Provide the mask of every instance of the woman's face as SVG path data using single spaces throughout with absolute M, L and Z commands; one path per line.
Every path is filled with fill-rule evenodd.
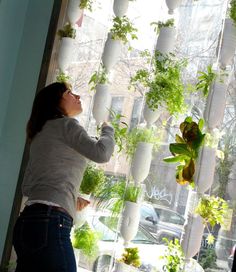
M 82 108 L 81 102 L 80 100 L 80 96 L 76 94 L 72 93 L 72 91 L 68 90 L 64 92 L 60 103 L 60 107 L 65 115 L 70 117 L 75 116 L 81 113 L 83 109 Z

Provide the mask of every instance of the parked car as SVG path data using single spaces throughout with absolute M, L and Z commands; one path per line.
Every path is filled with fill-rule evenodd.
M 84 256 L 80 253 L 79 260 L 79 266 L 90 271 L 97 272 L 107 272 L 112 270 L 110 268 L 114 266 L 115 260 L 116 258 L 120 258 L 124 249 L 123 241 L 117 232 L 117 228 L 114 223 L 114 220 L 112 225 L 111 223 L 111 217 L 104 215 L 95 214 L 95 215 L 87 219 L 91 227 L 100 233 L 101 239 L 99 242 L 99 251 L 97 255 L 93 260 L 89 260 Z M 140 224 L 137 234 L 130 244 L 131 248 L 133 246 L 138 247 L 141 260 L 142 264 L 138 271 L 149 272 L 156 271 L 156 267 L 160 269 L 163 265 L 161 260 L 158 259 L 163 254 L 166 247 L 164 244 L 160 244 L 158 240 L 143 227 Z
M 165 237 L 168 239 L 173 239 L 175 238 L 180 239 L 183 230 L 183 226 L 185 221 L 185 219 L 183 216 L 167 207 L 154 204 L 144 203 L 141 205 L 140 214 L 140 225 L 142 226 L 151 233 L 160 241 Z

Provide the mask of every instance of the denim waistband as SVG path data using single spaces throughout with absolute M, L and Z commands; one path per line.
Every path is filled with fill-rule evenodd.
M 49 216 L 49 215 L 58 214 L 62 215 L 68 219 L 69 220 L 73 221 L 73 219 L 66 210 L 61 207 L 60 207 L 49 205 L 44 204 L 40 203 L 35 203 L 28 206 L 25 206 L 24 211 L 23 209 L 22 215 L 30 213 L 41 213 L 45 214 Z

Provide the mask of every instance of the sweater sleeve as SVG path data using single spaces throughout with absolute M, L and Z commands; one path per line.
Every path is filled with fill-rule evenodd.
M 110 159 L 114 150 L 115 143 L 114 138 L 114 129 L 110 126 L 104 126 L 102 129 L 100 138 L 97 140 L 90 137 L 82 126 L 78 122 L 76 119 L 68 118 L 65 123 L 64 132 L 64 137 L 66 142 L 70 147 L 74 149 L 82 155 L 91 160 L 95 162 L 100 163 L 108 162 Z

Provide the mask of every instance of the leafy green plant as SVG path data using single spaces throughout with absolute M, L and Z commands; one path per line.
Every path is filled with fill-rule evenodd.
M 169 149 L 173 156 L 164 159 L 165 162 L 172 163 L 180 163 L 176 168 L 176 180 L 179 184 L 184 185 L 189 183 L 192 186 L 194 186 L 194 182 L 193 178 L 195 171 L 196 160 L 198 157 L 199 149 L 203 142 L 205 136 L 202 132 L 202 130 L 204 123 L 203 119 L 200 119 L 198 123 L 194 122 L 191 117 L 187 117 L 184 122 L 180 123 L 180 130 L 183 136 L 176 135 L 175 139 L 177 143 L 172 143 L 169 145 Z
M 211 268 L 216 269 L 217 267 L 216 261 L 217 259 L 216 253 L 214 248 L 206 248 L 208 249 L 202 248 L 200 252 L 198 261 L 200 265 L 201 265 L 203 269 L 207 269 Z
M 56 81 L 60 83 L 67 83 L 67 85 L 70 80 L 72 78 L 70 76 L 65 74 L 64 72 L 60 71 L 56 78 Z
M 108 75 L 104 67 L 102 65 L 101 68 L 97 71 L 94 72 L 91 77 L 89 81 L 89 83 L 91 86 L 90 90 L 95 90 L 96 85 L 99 84 L 105 84 L 109 82 L 108 77 Z
M 71 238 L 73 247 L 81 250 L 84 255 L 90 259 L 94 258 L 97 254 L 98 250 L 99 233 L 92 230 L 88 224 L 89 223 L 85 223 L 84 225 L 79 228 L 74 229 L 73 233 Z
M 106 178 L 106 177 L 103 170 L 101 169 L 95 168 L 94 166 L 90 165 L 88 165 L 84 173 L 82 181 L 80 187 L 80 192 L 86 194 L 96 193 L 96 190 L 105 182 Z
M 117 261 L 122 262 L 126 263 L 125 264 L 133 266 L 138 268 L 139 267 L 141 266 L 141 261 L 139 255 L 138 248 L 136 247 L 132 248 L 126 248 L 124 249 L 124 253 L 122 254 L 122 258 Z
M 163 238 L 163 240 L 167 245 L 167 250 L 166 250 L 164 255 L 160 257 L 165 261 L 165 263 L 163 267 L 163 271 L 168 272 L 176 272 L 183 271 L 184 267 L 184 255 L 183 251 L 181 247 L 178 239 L 176 239 L 173 241 L 171 240 L 170 242 L 167 238 Z
M 174 25 L 174 19 L 169 19 L 165 22 L 160 22 L 162 21 L 154 22 L 153 22 L 149 25 L 154 26 L 154 30 L 158 35 L 159 33 L 161 28 L 164 27 L 173 27 Z
M 113 18 L 113 25 L 110 31 L 111 34 L 111 38 L 114 40 L 119 40 L 123 42 L 124 44 L 128 43 L 128 38 L 129 36 L 132 40 L 137 39 L 137 35 L 136 34 L 137 30 L 130 21 L 128 17 L 127 16 L 119 17 L 117 16 Z
M 207 97 L 209 93 L 211 84 L 212 84 L 215 79 L 217 75 L 214 71 L 213 73 L 212 67 L 210 64 L 208 67 L 207 65 L 207 70 L 206 72 L 198 71 L 199 76 L 198 77 L 198 81 L 196 85 L 196 89 L 202 91 L 204 96 Z
M 79 8 L 82 9 L 87 9 L 92 12 L 92 6 L 94 2 L 94 0 L 81 0 L 80 3 Z
M 161 137 L 161 133 L 155 128 L 140 128 L 136 127 L 134 128 L 128 132 L 127 137 L 126 143 L 126 147 L 125 151 L 128 157 L 132 158 L 134 154 L 138 144 L 140 142 L 152 143 L 153 145 L 153 149 L 156 150 L 157 150 L 160 144 Z M 155 135 L 160 135 L 158 136 Z
M 236 0 L 231 0 L 230 3 L 229 15 L 230 17 L 234 22 L 235 25 L 236 23 Z
M 74 29 L 70 23 L 66 23 L 62 29 L 59 29 L 57 33 L 61 40 L 64 37 L 68 37 L 74 39 L 75 39 L 76 35 L 76 29 Z
M 115 132 L 114 135 L 116 144 L 118 147 L 118 153 L 122 151 L 124 149 L 126 140 L 127 139 L 128 125 L 128 124 L 120 119 L 126 117 L 118 113 L 114 113 L 116 112 L 112 110 L 110 110 L 111 122 Z
M 210 233 L 210 228 L 213 228 L 216 224 L 220 224 L 220 225 L 224 224 L 224 220 L 228 212 L 228 206 L 227 202 L 223 199 L 219 197 L 211 196 L 202 196 L 200 199 L 198 204 L 195 210 L 195 213 L 199 215 L 203 218 L 204 225 L 205 225 L 209 232 L 209 234 L 207 238 L 208 244 L 210 244 L 214 243 L 214 236 Z
M 141 69 L 137 71 L 135 75 L 131 78 L 130 82 L 135 88 L 139 84 L 144 85 L 142 86 L 149 89 L 145 94 L 147 104 L 151 110 L 156 110 L 160 106 L 165 106 L 171 115 L 176 115 L 179 113 L 184 113 L 187 107 L 185 103 L 186 92 L 181 78 L 181 69 L 186 66 L 187 63 L 186 60 L 177 60 L 173 54 L 163 54 L 158 51 L 156 51 L 153 58 L 151 60 L 150 70 L 146 69 Z M 149 59 L 146 60 L 149 62 Z
M 141 193 L 141 187 L 137 186 L 133 184 L 128 184 L 128 186 L 126 188 L 124 196 L 124 201 L 128 201 L 132 202 L 137 203 Z

